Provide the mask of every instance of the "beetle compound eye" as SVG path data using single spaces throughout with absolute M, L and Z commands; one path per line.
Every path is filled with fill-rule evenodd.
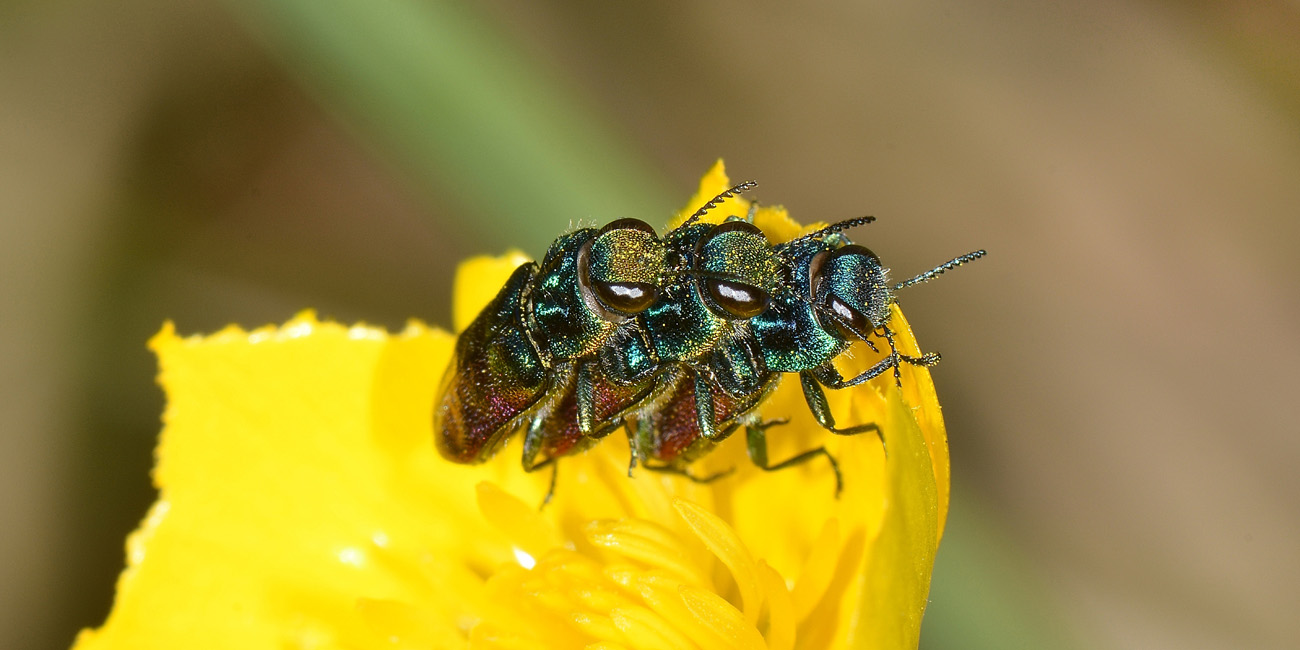
M 867 263 L 879 267 L 881 264 L 879 257 L 871 250 L 863 246 L 855 244 L 850 244 L 834 250 L 831 254 L 831 258 L 835 259 L 847 256 L 859 256 L 866 259 Z
M 842 246 L 831 252 L 829 256 L 828 263 L 832 261 L 839 260 L 843 257 L 850 257 L 850 260 L 842 260 L 840 264 L 848 263 L 861 265 L 867 268 L 881 268 L 880 263 L 880 256 L 865 246 L 859 246 L 859 244 L 848 244 L 848 246 Z
M 607 225 L 592 237 L 580 252 L 578 262 L 578 281 L 590 308 L 609 321 L 619 322 L 650 307 L 659 296 L 658 283 L 662 281 L 667 250 L 651 226 L 635 219 L 620 219 Z
M 844 338 L 858 338 L 874 329 L 888 319 L 891 299 L 883 268 L 877 256 L 867 248 L 857 245 L 847 245 L 832 251 L 820 253 L 810 262 L 810 288 L 819 318 L 826 329 L 833 330 Z
M 823 250 L 815 255 L 811 260 L 808 267 L 809 291 L 809 296 L 817 296 L 822 279 L 822 270 L 825 262 L 831 251 Z
M 769 295 L 780 279 L 782 269 L 768 241 L 761 231 L 751 224 L 743 221 L 729 221 L 714 227 L 696 246 L 701 285 L 715 314 L 725 319 L 748 319 L 762 313 L 768 307 Z
M 645 222 L 638 219 L 630 218 L 623 218 L 611 222 L 607 224 L 598 232 L 597 236 L 616 230 L 635 230 L 643 232 L 653 237 L 657 237 L 655 229 Z
M 834 295 L 830 295 L 826 301 L 825 308 L 831 317 L 827 319 L 832 328 L 844 339 L 850 339 L 861 338 L 873 328 L 868 318 Z
M 634 282 L 612 283 L 599 283 L 594 283 L 593 287 L 602 303 L 613 310 L 630 315 L 639 313 L 651 306 L 658 296 L 658 290 L 654 284 Z
M 769 297 L 766 291 L 746 284 L 712 278 L 708 278 L 703 281 L 713 303 L 725 313 L 720 315 L 726 318 L 747 319 L 756 316 L 764 311 L 768 307 Z

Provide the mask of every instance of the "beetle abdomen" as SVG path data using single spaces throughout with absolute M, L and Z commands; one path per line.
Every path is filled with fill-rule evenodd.
M 440 453 L 447 459 L 460 463 L 475 463 L 487 460 L 518 426 L 519 420 L 533 408 L 548 390 L 553 374 L 546 367 L 522 325 L 524 292 L 537 270 L 537 265 L 530 263 L 517 268 L 500 292 L 459 337 L 453 362 L 445 377 L 440 402 L 435 410 L 435 438 Z

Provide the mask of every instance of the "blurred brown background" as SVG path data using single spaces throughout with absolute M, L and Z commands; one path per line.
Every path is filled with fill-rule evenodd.
M 991 257 L 901 298 L 924 344 L 946 354 L 936 376 L 948 415 L 956 486 L 948 537 L 940 553 L 923 648 L 1300 648 L 1300 411 L 1296 371 L 1300 359 L 1300 5 L 1293 2 L 976 2 L 666 3 L 634 8 L 581 0 L 547 3 L 495 0 L 473 7 L 421 0 L 38 2 L 0 4 L 0 619 L 0 648 L 66 648 L 79 628 L 103 621 L 123 559 L 122 541 L 153 498 L 148 475 L 162 401 L 144 343 L 166 318 L 186 333 L 281 321 L 307 306 L 333 318 L 399 327 L 410 316 L 448 324 L 449 275 L 461 257 L 515 246 L 536 254 L 572 220 L 666 219 L 716 157 L 725 157 L 733 179 L 758 179 L 757 199 L 784 204 L 803 221 L 874 214 L 880 221 L 857 233 L 903 277 L 976 247 Z

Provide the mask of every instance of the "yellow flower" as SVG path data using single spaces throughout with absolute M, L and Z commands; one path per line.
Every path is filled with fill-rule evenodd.
M 454 335 L 413 322 L 401 333 L 320 321 L 306 312 L 283 325 L 248 332 L 232 327 L 210 336 L 179 338 L 169 323 L 152 341 L 168 402 L 154 476 L 161 497 L 127 544 L 128 564 L 119 581 L 115 606 L 102 628 L 81 632 L 76 650 L 208 648 L 915 648 L 947 505 L 948 465 L 945 433 L 928 371 L 904 366 L 901 392 L 891 376 L 828 395 L 841 423 L 878 422 L 888 443 L 888 455 L 875 435 L 829 436 L 811 420 L 797 381 L 785 381 L 763 408 L 764 417 L 790 417 L 791 423 L 768 432 L 773 460 L 825 443 L 841 464 L 845 486 L 838 500 L 830 467 L 820 461 L 769 474 L 748 463 L 742 436 L 735 436 L 699 463 L 699 473 L 735 467 L 735 474 L 705 486 L 649 470 L 627 477 L 629 449 L 619 434 L 560 464 L 555 500 L 539 512 L 550 472 L 523 473 L 518 439 L 490 462 L 475 467 L 447 463 L 433 449 L 431 422 L 434 394 L 452 353 Z M 455 325 L 462 329 L 524 258 L 514 254 L 466 261 L 456 279 Z M 764 207 L 755 220 L 776 241 L 805 232 L 778 208 Z M 707 176 L 684 215 L 729 185 L 720 162 Z M 903 353 L 919 354 L 912 333 L 896 308 L 892 320 Z M 711 213 L 711 220 L 744 211 L 749 204 L 736 198 Z M 849 364 L 873 361 L 859 350 Z

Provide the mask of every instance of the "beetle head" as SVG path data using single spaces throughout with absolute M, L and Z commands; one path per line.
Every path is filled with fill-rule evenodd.
M 727 320 L 749 319 L 761 313 L 767 308 L 771 293 L 775 290 L 780 274 L 780 264 L 772 247 L 763 233 L 752 224 L 745 221 L 727 221 L 714 227 L 697 242 L 694 254 L 696 262 L 695 274 L 703 297 L 710 310 L 717 316 Z
M 884 267 L 873 252 L 862 246 L 851 244 L 834 249 L 823 251 L 813 258 L 810 265 L 810 293 L 815 314 L 825 329 L 845 339 L 866 339 L 871 332 L 883 326 L 889 317 L 892 298 Z
M 645 310 L 657 299 L 665 269 L 666 247 L 653 228 L 644 222 L 634 219 L 620 219 L 606 225 L 584 246 L 579 256 L 578 282 L 591 303 L 610 320 L 621 320 Z

